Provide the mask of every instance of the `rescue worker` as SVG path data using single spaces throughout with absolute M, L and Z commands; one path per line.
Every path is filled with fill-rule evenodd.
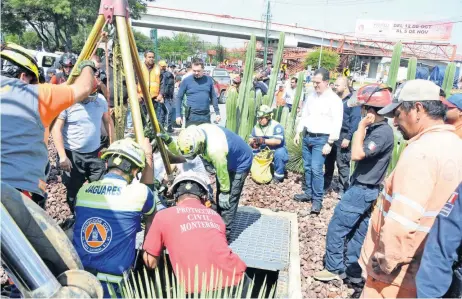
M 193 125 L 197 125 L 211 122 L 210 111 L 210 104 L 212 104 L 216 115 L 215 120 L 218 123 L 221 119 L 218 103 L 218 98 L 214 86 L 213 80 L 210 76 L 204 75 L 204 64 L 202 60 L 197 58 L 192 61 L 192 66 L 193 76 L 184 76 L 180 86 L 176 101 L 176 121 L 177 125 L 182 125 L 182 113 L 181 106 L 184 95 L 186 95 L 186 107 L 184 110 L 184 114 L 186 122 L 186 126 Z
M 204 160 L 212 164 L 216 171 L 217 183 L 218 213 L 221 215 L 226 226 L 226 235 L 229 240 L 233 223 L 237 210 L 242 190 L 247 176 L 251 167 L 253 157 L 251 148 L 236 134 L 223 127 L 217 125 L 207 124 L 203 124 L 198 126 L 191 126 L 182 131 L 178 137 L 177 142 L 177 147 L 180 154 L 188 160 L 192 160 L 197 156 L 201 156 Z
M 391 88 L 384 85 L 370 84 L 360 88 L 356 97 L 347 102 L 350 107 L 362 106 L 362 113 L 364 117 L 360 122 L 354 137 L 352 147 L 351 159 L 357 163 L 351 179 L 351 185 L 335 208 L 334 213 L 329 224 L 326 239 L 325 269 L 314 274 L 315 280 L 328 281 L 336 279 L 344 279 L 347 275 L 351 283 L 362 283 L 361 272 L 358 260 L 368 225 L 371 206 L 378 196 L 380 185 L 386 174 L 394 144 L 394 137 L 393 130 L 384 116 L 378 115 L 377 111 L 392 103 Z M 352 236 L 347 240 L 346 262 L 344 258 L 346 236 Z
M 236 286 L 243 278 L 243 294 L 245 294 L 250 280 L 245 273 L 246 265 L 228 246 L 225 233 L 225 224 L 218 214 L 213 210 L 205 207 L 204 203 L 209 199 L 208 190 L 204 178 L 195 172 L 189 171 L 178 175 L 171 186 L 170 191 L 176 202 L 176 206 L 165 209 L 159 212 L 154 219 L 143 246 L 144 252 L 143 259 L 147 267 L 152 269 L 157 267 L 164 247 L 168 250 L 170 260 L 179 284 L 184 287 L 187 294 L 201 291 L 204 282 L 209 292 L 211 270 L 215 274 L 222 275 L 222 285 L 217 286 L 218 289 L 232 287 L 232 281 Z M 198 290 L 193 287 L 197 284 L 199 286 Z M 197 266 L 198 277 L 195 276 Z M 206 282 L 202 281 L 205 276 Z
M 395 93 L 392 103 L 379 111 L 379 115 L 394 115 L 394 124 L 408 142 L 394 170 L 385 181 L 384 189 L 377 200 L 371 216 L 369 228 L 361 251 L 360 264 L 367 274 L 367 278 L 362 294 L 362 298 L 378 298 L 417 297 L 415 279 L 420 263 L 427 236 L 436 217 L 447 201 L 449 197 L 462 180 L 462 141 L 454 132 L 454 127 L 443 123 L 446 110 L 439 97 L 440 88 L 434 82 L 419 79 L 405 82 Z
M 289 159 L 288 152 L 285 146 L 284 129 L 278 122 L 272 119 L 273 110 L 268 105 L 261 105 L 257 112 L 257 123 L 253 129 L 251 135 L 252 136 L 248 141 L 249 145 L 254 149 L 253 152 L 254 154 L 267 147 L 274 151 L 274 170 L 273 183 L 279 183 L 284 180 L 285 172 L 285 167 Z
M 420 266 L 416 277 L 417 297 L 422 298 L 460 298 L 462 289 L 462 270 L 461 266 L 462 256 L 461 248 L 462 242 L 462 224 L 460 220 L 462 213 L 462 182 L 456 190 L 452 193 L 437 217 L 429 233 L 424 250 Z
M 337 196 L 340 199 L 349 186 L 351 150 L 350 144 L 353 134 L 356 130 L 361 119 L 361 107 L 348 107 L 347 103 L 353 94 L 349 89 L 347 79 L 346 77 L 338 77 L 334 85 L 335 91 L 342 100 L 343 104 L 343 119 L 339 139 L 333 143 L 332 149 L 325 161 L 324 186 L 324 190 L 328 190 L 330 188 L 334 172 L 335 164 L 337 164 L 339 181 L 339 188 Z M 376 85 L 371 85 L 370 88 L 374 89 Z
M 115 133 L 111 124 L 111 118 L 108 109 L 108 104 L 103 95 L 99 94 L 95 88 L 95 93 L 88 97 L 86 101 L 76 104 L 69 108 L 61 112 L 52 130 L 53 139 L 59 158 L 59 167 L 64 170 L 63 177 L 63 182 L 67 189 L 67 203 L 73 213 L 77 193 L 86 180 L 92 182 L 100 179 L 105 171 L 105 166 L 103 161 L 99 157 L 99 151 L 101 148 L 101 127 L 104 126 L 109 138 L 109 145 L 113 142 L 115 137 Z
M 81 62 L 78 67 L 77 77 L 73 85 L 64 85 L 38 84 L 39 76 L 37 63 L 28 53 L 26 49 L 11 43 L 2 45 L 0 55 L 2 67 L 0 89 L 1 149 L 1 177 L 2 181 L 21 191 L 30 198 L 43 207 L 45 202 L 44 197 L 46 190 L 46 171 L 48 163 L 48 155 L 47 146 L 44 140 L 45 131 L 61 111 L 87 98 L 97 85 L 94 79 L 94 64 L 88 61 Z
M 142 109 L 147 116 L 147 110 L 146 101 L 150 100 L 153 102 L 156 113 L 157 118 L 160 119 L 158 113 L 160 105 L 165 101 L 160 93 L 161 77 L 161 72 L 159 66 L 155 64 L 155 56 L 154 51 L 148 50 L 144 52 L 145 61 L 142 65 L 143 80 L 144 78 L 146 84 L 149 92 L 150 99 L 144 99 L 142 92 L 141 87 L 138 83 L 138 93 L 139 101 L 142 102 Z
M 462 94 L 455 94 L 446 99 L 441 100 L 443 101 L 447 108 L 446 117 L 446 123 L 453 125 L 455 128 L 455 132 L 461 139 L 462 137 Z
M 62 68 L 62 72 L 58 73 L 57 73 L 51 77 L 50 82 L 52 84 L 60 84 L 65 83 L 68 79 L 71 72 L 76 62 L 76 57 L 71 53 L 65 53 L 60 57 L 59 62 L 59 63 Z
M 136 254 L 135 242 L 137 233 L 141 230 L 142 215 L 146 215 L 146 232 L 150 229 L 153 214 L 156 208 L 157 197 L 152 191 L 154 182 L 153 175 L 152 148 L 147 138 L 142 147 L 133 140 L 128 138 L 113 143 L 103 155 L 102 158 L 107 160 L 108 171 L 102 179 L 85 185 L 79 190 L 75 209 L 76 219 L 72 240 L 81 260 L 85 270 L 93 274 L 102 282 L 105 298 L 110 297 L 107 284 L 110 283 L 120 298 L 121 289 L 119 284 L 123 282 L 123 278 L 134 265 Z M 142 171 L 141 183 L 131 183 L 137 174 Z

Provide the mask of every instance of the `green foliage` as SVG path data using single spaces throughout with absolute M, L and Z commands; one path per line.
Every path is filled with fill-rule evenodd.
M 140 52 L 144 52 L 147 50 L 155 51 L 154 50 L 154 45 L 153 41 L 149 37 L 138 31 L 134 30 L 133 31 L 133 32 L 137 49 Z
M 332 71 L 336 69 L 339 64 L 340 60 L 340 56 L 337 52 L 333 51 L 324 48 L 322 49 L 321 62 L 321 67 L 322 67 L 330 71 Z M 317 48 L 316 50 L 308 54 L 306 58 L 305 57 L 304 65 L 305 67 L 309 65 L 317 69 L 321 49 Z
M 303 160 L 302 153 L 302 139 L 297 146 L 293 141 L 296 133 L 293 130 L 290 135 L 286 134 L 286 141 L 287 147 L 289 154 L 289 160 L 286 166 L 287 169 L 293 172 L 303 174 L 304 172 Z
M 179 33 L 172 36 L 174 37 L 160 37 L 158 40 L 158 48 L 159 54 L 162 59 L 177 60 L 186 60 L 188 56 L 192 56 L 196 55 L 196 50 L 202 51 L 206 51 L 206 44 L 200 40 L 199 36 L 195 34 Z
M 407 74 L 407 80 L 414 80 L 416 76 L 417 60 L 417 58 L 413 57 L 409 59 Z
M 402 46 L 401 42 L 398 42 L 394 47 L 391 63 L 388 75 L 387 85 L 391 87 L 394 90 L 396 87 L 397 75 L 398 77 L 398 72 L 400 65 L 401 56 L 402 50 Z
M 398 162 L 400 156 L 402 152 L 405 148 L 407 144 L 401 134 L 395 132 L 394 135 L 394 146 L 391 159 L 387 171 L 387 176 L 394 170 Z
M 243 284 L 243 280 L 236 284 L 233 277 L 230 282 L 228 278 L 223 277 L 222 273 L 217 270 L 211 269 L 208 287 L 206 283 L 207 280 L 203 277 L 201 286 L 199 286 L 199 272 L 197 265 L 191 275 L 192 282 L 187 287 L 194 290 L 189 294 L 186 293 L 186 280 L 178 281 L 175 277 L 173 272 L 169 275 L 167 268 L 162 271 L 156 268 L 153 275 L 144 268 L 142 272 L 131 273 L 130 277 L 125 279 L 121 286 L 123 298 L 199 298 L 199 292 L 201 298 L 250 298 L 254 291 L 255 285 L 254 279 L 250 282 L 248 293 L 244 295 Z M 264 298 L 267 291 L 266 286 L 266 276 L 262 285 L 265 286 L 259 289 L 257 298 Z M 108 289 L 112 298 L 116 297 L 113 287 L 108 283 Z M 269 292 L 268 298 L 273 298 L 275 291 L 274 285 Z M 230 284 L 232 287 L 224 289 L 218 286 Z
M 237 111 L 238 95 L 235 89 L 232 89 L 228 91 L 228 93 L 226 103 L 226 128 L 233 132 L 237 132 Z
M 218 63 L 223 62 L 225 58 L 226 53 L 226 49 L 221 45 L 217 45 L 219 46 L 216 46 L 216 57 L 215 57 Z
M 281 31 L 278 43 L 278 47 L 273 67 L 273 70 L 271 74 L 270 81 L 268 89 L 268 101 L 263 103 L 264 104 L 270 106 L 271 106 L 272 102 L 273 102 L 278 76 L 279 71 L 283 53 L 284 49 L 285 35 L 285 33 Z
M 253 76 L 254 64 L 256 48 L 256 36 L 252 35 L 247 47 L 247 51 L 246 56 L 244 72 L 242 80 L 241 79 L 240 90 L 238 100 L 238 106 L 243 108 L 244 101 L 246 96 L 249 92 L 253 86 Z
M 258 90 L 256 94 L 256 105 L 254 105 L 258 108 L 257 109 L 262 105 L 262 101 L 263 97 L 261 91 L 262 90 Z
M 280 119 L 280 123 L 284 129 L 285 129 L 289 119 L 289 109 L 288 107 L 284 107 L 282 110 Z
M 442 87 L 442 88 L 448 97 L 449 96 L 453 87 L 455 74 L 456 70 L 456 66 L 454 62 L 450 62 L 446 68 L 443 82 Z
M 22 34 L 26 27 L 32 29 L 43 44 L 46 49 L 52 51 L 59 50 L 64 51 L 65 49 L 74 50 L 73 43 L 76 38 L 72 38 L 77 35 L 85 28 L 93 25 L 98 15 L 99 10 L 100 0 L 3 0 L 1 4 L 2 14 L 2 31 L 9 34 Z M 132 18 L 139 18 L 141 13 L 145 11 L 146 3 L 142 0 L 128 0 Z M 80 52 L 79 48 L 76 52 Z
M 297 84 L 294 101 L 293 103 L 292 110 L 290 113 L 289 117 L 285 126 L 285 132 L 286 136 L 287 136 L 291 135 L 295 128 L 296 119 L 297 115 L 297 109 L 299 105 L 301 99 L 303 88 L 304 74 L 305 73 L 301 72 L 298 75 L 298 79 Z
M 21 34 L 9 34 L 5 36 L 5 40 L 6 42 L 10 42 L 18 44 L 26 48 L 35 50 L 36 48 L 41 46 L 41 43 L 39 38 L 36 32 L 31 30 L 27 30 Z

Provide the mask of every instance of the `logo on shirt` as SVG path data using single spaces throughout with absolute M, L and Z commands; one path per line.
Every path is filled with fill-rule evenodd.
M 81 240 L 84 250 L 90 253 L 99 253 L 105 250 L 109 245 L 112 239 L 112 229 L 108 222 L 98 217 L 92 217 L 87 220 L 83 225 L 81 231 Z
M 458 197 L 458 193 L 457 192 L 453 192 L 449 198 L 447 202 L 441 210 L 439 214 L 445 217 L 448 217 L 453 209 L 454 207 L 454 205 Z
M 281 133 L 282 131 L 283 130 L 279 127 L 278 127 L 275 129 L 276 133 Z
M 367 147 L 368 147 L 368 148 L 371 152 L 375 151 L 375 150 L 377 147 L 376 143 L 372 141 L 370 141 Z

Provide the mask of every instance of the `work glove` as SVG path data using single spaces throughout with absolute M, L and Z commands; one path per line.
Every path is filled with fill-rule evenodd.
M 258 146 L 264 145 L 265 143 L 265 139 L 262 137 L 255 137 L 255 144 Z
M 219 207 L 223 209 L 230 209 L 229 194 L 230 193 L 220 193 L 219 196 Z
M 158 132 L 157 137 L 159 137 L 164 141 L 166 145 L 169 145 L 173 140 L 173 139 L 169 134 L 165 133 L 159 133 Z
M 92 68 L 94 73 L 98 72 L 93 61 L 89 60 L 83 60 L 78 64 L 76 69 L 75 70 L 72 74 L 74 76 L 79 76 L 81 72 L 83 69 L 84 68 L 88 66 Z

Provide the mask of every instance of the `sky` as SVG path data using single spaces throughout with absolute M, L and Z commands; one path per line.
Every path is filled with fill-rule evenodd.
M 454 22 L 450 43 L 458 46 L 457 52 L 462 54 L 462 0 L 270 0 L 272 21 L 285 24 L 289 24 L 334 32 L 354 35 L 356 19 L 392 20 L 397 21 L 425 21 Z M 180 9 L 217 14 L 224 14 L 232 16 L 261 20 L 266 9 L 266 0 L 157 0 L 150 5 L 162 7 Z M 221 44 L 228 48 L 243 47 L 243 40 L 221 37 Z M 204 41 L 217 42 L 217 36 L 199 35 Z M 159 36 L 172 36 L 172 31 L 159 30 Z M 150 29 L 143 28 L 135 28 L 148 35 Z

